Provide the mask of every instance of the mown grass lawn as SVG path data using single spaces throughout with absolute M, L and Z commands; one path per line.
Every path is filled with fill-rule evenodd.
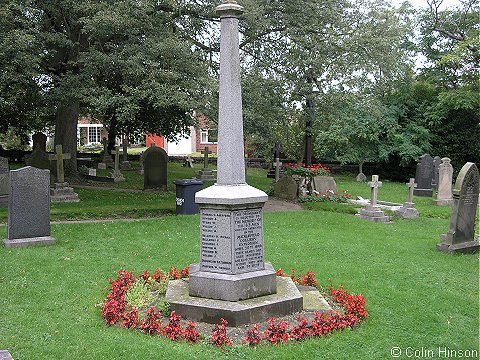
M 58 240 L 55 246 L 19 249 L 0 249 L 0 349 L 8 349 L 15 359 L 212 359 L 220 358 L 255 359 L 390 359 L 391 347 L 399 347 L 404 353 L 408 349 L 425 349 L 437 352 L 439 347 L 457 350 L 479 349 L 479 255 L 450 255 L 438 252 L 435 247 L 440 235 L 448 230 L 449 208 L 434 208 L 426 199 L 414 198 L 430 214 L 415 220 L 396 219 L 393 224 L 378 224 L 359 219 L 348 213 L 348 205 L 316 204 L 304 212 L 265 213 L 264 217 L 265 257 L 277 268 L 302 272 L 314 270 L 321 285 L 326 285 L 330 277 L 336 287 L 343 283 L 348 291 L 364 295 L 369 316 L 364 324 L 352 331 L 345 331 L 322 338 L 279 346 L 262 346 L 255 348 L 240 346 L 222 351 L 206 343 L 190 345 L 104 325 L 99 307 L 109 288 L 109 278 L 115 278 L 119 269 L 127 269 L 135 274 L 158 267 L 166 270 L 170 266 L 182 267 L 199 260 L 199 216 L 165 216 L 160 218 L 127 222 L 120 221 L 91 224 L 52 224 L 52 235 Z M 107 211 L 105 202 L 117 199 L 116 204 L 108 204 L 119 209 L 128 208 L 135 201 L 144 202 L 143 193 L 121 193 L 104 191 L 106 197 L 89 199 L 86 193 L 80 194 L 82 201 L 93 203 L 91 213 Z M 382 200 L 403 202 L 406 195 L 406 185 L 385 182 L 379 195 Z M 352 182 L 348 177 L 338 177 L 338 188 L 347 187 L 352 194 L 369 197 L 368 185 Z M 265 172 L 258 170 L 253 183 L 268 187 L 271 180 L 264 180 Z M 160 208 L 173 194 L 151 200 Z M 0 226 L 0 237 L 5 238 L 6 228 Z

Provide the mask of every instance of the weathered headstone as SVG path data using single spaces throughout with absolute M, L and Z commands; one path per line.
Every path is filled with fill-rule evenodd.
M 144 177 L 144 190 L 151 190 L 156 189 L 164 191 L 168 190 L 167 189 L 167 170 L 168 156 L 164 149 L 160 148 L 161 147 L 152 146 L 145 151 L 143 155 Z
M 67 182 L 65 182 L 64 171 L 64 159 L 70 159 L 70 153 L 63 153 L 63 148 L 60 144 L 56 146 L 56 150 L 55 154 L 49 156 L 49 161 L 56 161 L 56 181 L 53 188 L 51 190 L 51 202 L 79 202 L 80 200 L 77 193 L 75 193 L 72 187 L 69 187 Z
M 103 154 L 102 163 L 101 161 L 98 165 L 98 169 L 105 169 L 108 167 L 113 167 L 113 163 L 112 158 L 108 153 L 108 141 L 106 137 L 103 137 L 102 141 L 103 149 Z
M 8 206 L 8 200 L 10 188 L 9 185 L 9 171 L 8 158 L 0 157 L 0 207 L 4 207 Z
M 5 247 L 20 247 L 32 245 L 45 245 L 55 243 L 55 239 L 51 237 L 50 228 L 50 171 L 47 169 L 40 169 L 28 166 L 17 170 L 10 171 L 10 190 L 8 220 L 7 238 L 4 242 Z
M 212 181 L 216 179 L 215 174 L 213 171 L 208 168 L 208 155 L 211 154 L 208 147 L 206 145 L 204 149 L 200 152 L 204 155 L 204 165 L 203 169 L 200 170 L 197 175 L 197 179 L 205 181 Z
M 336 193 L 336 183 L 333 177 L 329 176 L 315 176 L 313 179 L 313 189 L 318 192 L 322 194 L 326 194 L 329 191 Z
M 274 186 L 274 195 L 275 197 L 287 200 L 296 200 L 298 191 L 298 185 L 296 181 L 290 176 L 284 176 L 277 181 Z
M 417 209 L 415 207 L 413 201 L 413 192 L 417 185 L 414 178 L 410 178 L 409 182 L 407 183 L 406 184 L 409 190 L 407 198 L 407 200 L 400 209 L 396 210 L 395 213 L 404 218 L 413 219 L 413 218 L 417 218 L 419 217 L 419 213 Z
M 378 180 L 378 175 L 372 175 L 372 181 L 368 182 L 368 184 L 371 189 L 371 195 L 370 204 L 363 208 L 359 209 L 357 215 L 361 218 L 376 222 L 389 222 L 390 220 L 389 216 L 386 216 L 384 212 L 380 208 L 377 204 L 378 196 L 378 189 L 382 186 L 382 182 Z
M 35 167 L 41 169 L 46 169 L 50 170 L 50 166 L 49 155 L 39 146 L 38 146 L 33 149 L 33 151 L 30 155 L 26 156 L 25 157 L 25 162 L 27 166 L 30 166 Z
M 40 132 L 38 132 L 32 135 L 32 139 L 33 143 L 32 150 L 34 150 L 37 148 L 39 148 L 45 152 L 46 152 L 47 136 L 44 134 Z
M 119 157 L 121 152 L 120 150 L 120 146 L 116 146 L 115 148 L 116 149 L 112 151 L 112 154 L 115 155 L 114 169 L 111 174 L 111 176 L 114 180 L 114 182 L 120 182 L 125 181 L 125 179 L 119 168 Z
M 478 251 L 479 247 L 479 242 L 475 235 L 475 227 L 476 215 L 479 198 L 479 172 L 477 166 L 473 163 L 467 162 L 462 168 L 457 178 L 453 192 L 453 205 L 448 234 L 441 235 L 442 242 L 436 245 L 438 250 L 448 252 L 459 252 L 466 253 Z
M 432 181 L 434 177 L 434 169 L 433 158 L 429 154 L 425 154 L 421 156 L 420 161 L 417 165 L 415 179 L 417 186 L 414 191 L 414 195 L 418 196 L 427 197 L 432 197 L 433 193 L 432 185 Z
M 290 279 L 278 281 L 284 287 L 277 292 L 277 276 L 272 265 L 264 262 L 263 219 L 263 206 L 268 197 L 265 193 L 246 184 L 244 165 L 243 123 L 240 78 L 238 18 L 244 9 L 233 0 L 228 0 L 216 8 L 221 20 L 219 113 L 218 122 L 218 168 L 216 184 L 197 192 L 195 198 L 200 208 L 200 264 L 190 265 L 189 291 L 183 296 L 174 296 L 176 286 L 184 286 L 184 282 L 170 282 L 166 296 L 171 305 L 171 309 L 199 321 L 217 322 L 222 316 L 233 326 L 264 320 L 274 315 L 280 316 L 293 313 L 303 308 L 303 297 Z M 241 301 L 266 296 L 257 301 Z
M 123 150 L 123 154 L 122 152 L 123 158 L 121 164 L 121 170 L 130 170 L 133 168 L 128 160 L 128 138 L 124 134 L 122 144 Z
M 453 172 L 453 168 L 450 162 L 450 158 L 443 158 L 438 170 L 437 198 L 433 200 L 433 204 L 441 206 L 449 206 L 453 203 L 452 188 Z
M 439 167 L 442 162 L 442 160 L 439 156 L 435 156 L 433 159 L 433 169 L 432 188 L 433 190 L 437 190 L 438 189 L 439 175 Z

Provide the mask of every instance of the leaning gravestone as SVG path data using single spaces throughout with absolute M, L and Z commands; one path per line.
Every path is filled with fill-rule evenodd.
M 450 158 L 443 158 L 438 170 L 437 198 L 433 200 L 433 205 L 445 206 L 449 206 L 453 203 L 452 190 L 453 168 L 450 162 Z
M 154 146 L 152 146 L 146 150 L 143 155 L 144 179 L 144 190 L 149 190 L 158 189 L 163 191 L 167 191 L 167 170 L 168 156 L 164 149 Z
M 51 237 L 50 228 L 50 171 L 47 169 L 40 169 L 28 166 L 17 170 L 10 171 L 10 190 L 8 220 L 7 238 L 4 242 L 5 247 L 22 247 L 32 245 L 46 245 L 55 243 L 55 239 Z
M 6 158 L 0 157 L 0 207 L 5 207 L 8 205 L 9 189 L 9 170 L 8 159 Z
M 433 193 L 432 185 L 432 181 L 434 177 L 434 169 L 433 158 L 429 154 L 425 154 L 421 156 L 420 161 L 417 165 L 415 179 L 417 186 L 414 191 L 414 195 L 418 196 L 427 197 L 432 197 Z
M 287 200 L 292 200 L 292 201 L 297 199 L 298 187 L 297 182 L 290 176 L 284 176 L 277 181 L 274 186 L 274 195 L 275 197 Z
M 453 206 L 448 234 L 441 235 L 442 242 L 436 245 L 438 250 L 448 252 L 460 252 L 465 253 L 474 252 L 479 249 L 479 241 L 475 237 L 475 222 L 478 202 L 479 200 L 479 172 L 477 166 L 473 163 L 467 162 L 461 170 L 457 178 L 453 192 Z

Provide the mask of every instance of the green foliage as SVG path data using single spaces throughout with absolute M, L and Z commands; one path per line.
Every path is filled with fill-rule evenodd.
M 171 312 L 171 308 L 170 304 L 167 300 L 163 299 L 161 299 L 157 307 L 160 312 L 163 316 L 168 317 L 170 316 Z
M 125 295 L 125 301 L 130 305 L 138 309 L 148 305 L 152 303 L 155 297 L 151 294 L 151 290 L 146 282 L 140 279 L 131 286 L 130 287 Z

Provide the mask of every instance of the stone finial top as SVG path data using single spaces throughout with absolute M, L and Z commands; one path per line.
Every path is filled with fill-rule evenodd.
M 242 6 L 238 4 L 235 0 L 224 0 L 224 2 L 220 5 L 216 7 L 216 11 L 219 16 L 222 17 L 237 17 L 241 15 L 244 11 Z
M 444 164 L 448 163 L 448 165 L 451 161 L 451 159 L 447 157 L 441 159 Z

